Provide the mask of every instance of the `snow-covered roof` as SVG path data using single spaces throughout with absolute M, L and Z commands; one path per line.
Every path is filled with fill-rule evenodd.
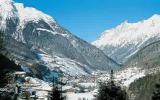
M 86 98 L 86 100 L 93 100 L 94 98 L 93 94 L 89 92 L 87 93 L 68 93 L 67 96 L 67 100 L 77 100 L 82 99 L 83 100 L 83 98 Z
M 62 89 L 62 91 L 74 88 L 71 86 L 63 86 Z
M 27 73 L 25 72 L 21 71 L 17 71 L 13 74 L 18 75 L 25 75 Z

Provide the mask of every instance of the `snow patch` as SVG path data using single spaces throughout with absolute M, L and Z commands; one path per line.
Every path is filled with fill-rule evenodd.
M 58 69 L 62 71 L 67 74 L 75 76 L 80 75 L 87 75 L 87 72 L 84 71 L 85 68 L 90 71 L 92 70 L 86 68 L 88 68 L 87 66 L 76 61 L 72 60 L 68 58 L 63 58 L 56 56 L 53 57 L 49 55 L 45 54 L 39 54 L 40 59 L 45 62 L 45 63 L 49 68 L 50 70 L 54 70 Z M 82 66 L 82 68 L 79 67 Z
M 7 22 L 6 24 L 7 20 L 11 19 L 15 20 L 13 19 L 17 18 L 17 15 L 15 6 L 13 5 L 13 1 L 11 0 L 0 0 L 0 17 L 1 15 L 0 24 L 0 30 L 5 31 L 5 30 L 7 26 L 6 27 Z

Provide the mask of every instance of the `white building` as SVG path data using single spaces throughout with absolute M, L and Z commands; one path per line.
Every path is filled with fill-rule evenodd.
M 95 98 L 93 94 L 89 92 L 87 93 L 67 93 L 66 98 L 66 100 L 95 100 Z

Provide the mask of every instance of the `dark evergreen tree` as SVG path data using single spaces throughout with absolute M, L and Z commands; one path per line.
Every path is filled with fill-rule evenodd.
M 51 95 L 51 100 L 62 100 L 61 97 L 60 92 L 57 86 L 55 87 L 53 87 Z
M 20 71 L 21 71 L 21 67 L 16 65 L 14 62 L 14 61 L 9 60 L 9 59 L 1 54 L 0 55 L 0 87 L 4 87 L 5 85 L 9 83 L 10 85 L 11 83 L 10 82 L 12 81 L 13 77 L 12 73 L 17 70 Z
M 13 61 L 10 60 L 6 57 L 0 54 L 0 88 L 8 88 L 6 89 L 10 91 L 9 92 L 7 91 L 0 92 L 0 100 L 16 100 L 17 96 L 15 95 L 14 94 L 14 90 L 13 92 L 14 88 L 13 85 L 10 84 L 13 84 L 13 80 L 14 74 L 13 76 L 14 71 L 18 70 L 19 72 L 21 69 L 21 67 L 16 65 Z
M 3 48 L 3 34 L 0 30 L 0 50 L 4 49 Z
M 155 91 L 153 93 L 152 100 L 160 100 L 160 84 L 156 84 L 155 87 Z
M 127 94 L 124 89 L 123 91 L 120 86 L 116 86 L 114 80 L 113 74 L 113 70 L 111 70 L 110 81 L 107 83 L 100 83 L 99 92 L 97 96 L 97 100 L 127 100 Z
M 53 77 L 53 81 L 52 84 L 53 82 L 52 91 L 50 94 L 50 96 L 49 100 L 62 100 L 62 96 L 61 98 L 62 94 L 61 96 L 62 93 L 60 88 L 59 87 L 59 82 L 57 78 Z

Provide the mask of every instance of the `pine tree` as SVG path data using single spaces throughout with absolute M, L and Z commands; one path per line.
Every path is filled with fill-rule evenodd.
M 52 90 L 52 91 L 50 95 L 50 100 L 62 100 L 61 93 L 61 92 L 58 86 L 59 82 L 58 84 L 58 79 L 54 77 L 53 80 L 52 85 L 53 83 Z
M 116 86 L 114 81 L 113 70 L 111 70 L 110 81 L 107 83 L 100 83 L 99 92 L 97 98 L 97 100 L 127 100 L 127 93 L 123 90 L 122 90 L 120 86 Z
M 0 50 L 2 50 L 3 44 L 3 34 L 0 30 Z
M 55 87 L 53 87 L 51 96 L 51 100 L 62 100 L 61 97 L 60 92 L 57 86 Z
M 160 84 L 156 84 L 155 87 L 156 88 L 155 92 L 153 92 L 152 100 L 160 100 Z

